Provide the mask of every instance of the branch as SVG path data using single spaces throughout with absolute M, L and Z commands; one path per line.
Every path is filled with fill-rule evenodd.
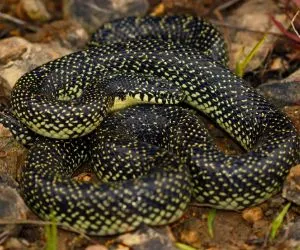
M 0 12 L 0 19 L 10 22 L 18 26 L 20 26 L 28 30 L 35 32 L 39 31 L 39 28 L 30 24 L 29 24 L 26 22 L 22 20 L 17 18 L 4 13 Z

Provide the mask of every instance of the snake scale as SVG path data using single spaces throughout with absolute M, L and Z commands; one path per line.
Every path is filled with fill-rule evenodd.
M 295 129 L 287 117 L 270 104 L 242 79 L 236 76 L 226 67 L 227 57 L 225 45 L 221 35 L 213 26 L 201 18 L 186 16 L 146 17 L 125 18 L 108 23 L 95 32 L 86 48 L 38 67 L 21 77 L 12 91 L 10 113 L 1 115 L 1 122 L 10 129 L 17 139 L 31 148 L 21 177 L 20 188 L 25 201 L 33 211 L 46 220 L 54 219 L 62 224 L 93 235 L 110 235 L 130 231 L 142 225 L 163 225 L 180 218 L 192 197 L 203 204 L 224 209 L 241 209 L 262 202 L 280 190 L 282 183 L 290 168 L 300 162 L 299 139 Z M 195 111 L 179 104 L 185 104 L 205 114 L 238 141 L 245 150 L 245 154 L 230 156 L 218 150 Z M 85 162 L 89 162 L 100 179 L 100 183 L 85 183 L 71 178 L 75 170 Z M 111 112 L 118 103 L 135 106 Z

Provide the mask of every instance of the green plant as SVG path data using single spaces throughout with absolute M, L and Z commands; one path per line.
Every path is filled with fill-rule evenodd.
M 257 52 L 265 40 L 266 39 L 266 35 L 264 35 L 262 39 L 257 42 L 257 43 L 243 60 L 239 60 L 236 64 L 236 68 L 235 72 L 238 76 L 242 77 L 244 75 L 245 69 L 254 56 Z

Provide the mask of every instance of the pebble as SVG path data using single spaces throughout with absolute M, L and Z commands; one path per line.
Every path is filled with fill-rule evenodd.
M 15 179 L 19 177 L 20 171 L 25 161 L 26 149 L 16 141 L 12 139 L 11 135 L 8 130 L 1 125 L 0 126 L 0 173 L 4 173 L 9 176 Z M 1 179 L 3 177 L 0 177 L 0 181 Z M 0 183 L 1 185 L 1 180 Z
M 15 181 L 11 177 L 5 173 L 0 172 L 0 220 L 6 221 L 10 221 L 25 220 L 29 211 L 23 200 L 19 194 L 17 190 L 17 185 Z M 19 231 L 21 227 L 17 224 L 8 224 L 4 225 L 0 225 L 0 233 L 1 237 L 0 240 L 0 244 L 4 242 L 9 236 L 16 235 Z
M 288 200 L 298 205 L 300 205 L 300 164 L 291 169 L 289 174 L 285 181 L 282 193 L 282 196 Z
M 6 241 L 4 245 L 4 249 L 12 249 L 17 250 L 26 249 L 24 245 L 21 240 L 17 238 L 12 237 L 10 238 Z
M 243 209 L 242 215 L 243 219 L 252 224 L 256 222 L 257 221 L 261 220 L 263 217 L 264 216 L 263 211 L 260 207 L 250 207 L 252 208 L 248 208 L 244 210 Z
M 173 236 L 169 230 L 168 227 L 152 228 L 146 226 L 142 226 L 140 229 L 132 233 L 128 233 L 120 236 L 117 239 L 117 241 L 123 243 L 121 244 L 129 247 L 129 249 L 136 250 L 151 250 L 156 249 L 173 250 L 177 250 L 174 245 L 174 241 Z M 111 247 L 108 249 L 116 249 Z
M 149 4 L 147 0 L 105 0 L 107 1 L 99 0 L 84 0 L 86 1 L 78 0 L 73 0 L 71 1 L 65 1 L 67 6 L 64 6 L 66 13 L 74 19 L 83 24 L 85 28 L 89 31 L 93 31 L 106 22 L 119 18 L 127 16 L 136 15 L 141 15 L 146 14 L 149 7 Z
M 287 105 L 291 105 L 300 104 L 300 82 L 298 81 L 285 81 L 281 82 L 267 83 L 261 85 L 257 88 L 259 92 L 263 94 L 266 98 L 268 98 L 270 102 L 279 107 L 282 107 Z
M 42 0 L 21 0 L 20 4 L 21 8 L 21 9 L 30 20 L 35 21 L 43 22 L 48 21 L 51 19 L 51 16 Z
M 59 43 L 55 42 L 46 44 L 31 43 L 23 38 L 17 37 L 13 37 L 9 38 L 0 40 L 0 45 L 1 51 L 5 51 L 4 56 L 0 55 L 0 75 L 3 80 L 4 88 L 11 90 L 17 81 L 22 75 L 36 67 L 42 64 L 55 59 L 63 56 L 72 52 L 72 51 L 63 47 Z
M 203 246 L 203 242 L 208 240 L 208 236 L 209 238 L 208 233 L 207 233 L 207 237 L 203 238 L 202 227 L 203 223 L 200 219 L 193 217 L 192 217 L 187 220 L 182 222 L 179 226 L 174 232 L 178 241 L 191 246 L 197 249 L 200 248 L 200 250 Z M 206 225 L 205 228 L 205 232 L 208 232 L 207 231 Z M 206 220 L 208 219 L 203 219 Z
M 92 179 L 92 175 L 89 173 L 87 173 L 83 172 L 85 173 L 80 173 L 80 174 L 74 177 L 74 178 L 76 181 L 85 182 L 90 182 Z
M 91 245 L 85 248 L 85 250 L 107 250 L 108 248 L 104 246 L 99 244 L 94 244 L 96 245 Z
M 2 39 L 0 42 L 0 64 L 7 64 L 9 61 L 18 59 L 19 58 L 27 51 L 28 47 L 28 43 L 23 39 L 18 37 L 16 37 L 12 38 Z
M 29 34 L 25 37 L 32 42 L 39 43 L 46 43 L 57 42 L 63 47 L 72 50 L 82 49 L 86 44 L 89 38 L 88 34 L 81 24 L 76 21 L 71 19 L 65 20 L 59 20 L 49 23 L 45 24 L 38 32 L 30 35 Z
M 296 105 L 292 106 L 285 106 L 283 110 L 286 115 L 290 118 L 298 132 L 300 132 L 300 105 Z
M 295 222 L 289 223 L 287 226 L 288 238 L 299 242 L 297 243 L 300 244 L 300 218 L 297 218 Z
M 289 105 L 289 106 L 294 105 L 300 105 L 300 70 L 296 70 L 293 74 L 290 75 L 286 78 L 279 82 L 275 82 L 265 83 L 259 86 L 258 86 L 257 90 L 267 98 L 275 105 L 279 107 L 283 107 Z M 299 119 L 299 114 L 298 116 L 298 121 Z

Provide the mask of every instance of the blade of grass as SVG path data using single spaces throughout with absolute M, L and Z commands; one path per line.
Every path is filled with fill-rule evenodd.
M 288 203 L 282 210 L 279 214 L 273 221 L 271 225 L 270 240 L 274 240 L 279 228 L 280 228 L 284 219 L 284 218 L 288 211 L 291 205 L 291 203 Z
M 175 242 L 176 247 L 180 250 L 197 250 L 197 249 L 188 245 L 181 243 L 177 242 L 176 244 Z
M 52 223 L 48 225 L 45 226 L 46 246 L 45 250 L 57 250 L 57 225 L 55 221 L 54 216 L 51 220 Z
M 212 239 L 214 236 L 214 223 L 216 215 L 216 209 L 214 208 L 212 208 L 209 212 L 207 220 L 208 230 L 209 235 Z
M 260 39 L 257 43 L 248 54 L 245 58 L 245 59 L 241 61 L 241 60 L 236 63 L 236 74 L 241 77 L 244 75 L 245 69 L 254 56 L 258 51 L 261 46 L 265 40 L 267 36 L 268 35 L 264 35 L 261 40 Z

